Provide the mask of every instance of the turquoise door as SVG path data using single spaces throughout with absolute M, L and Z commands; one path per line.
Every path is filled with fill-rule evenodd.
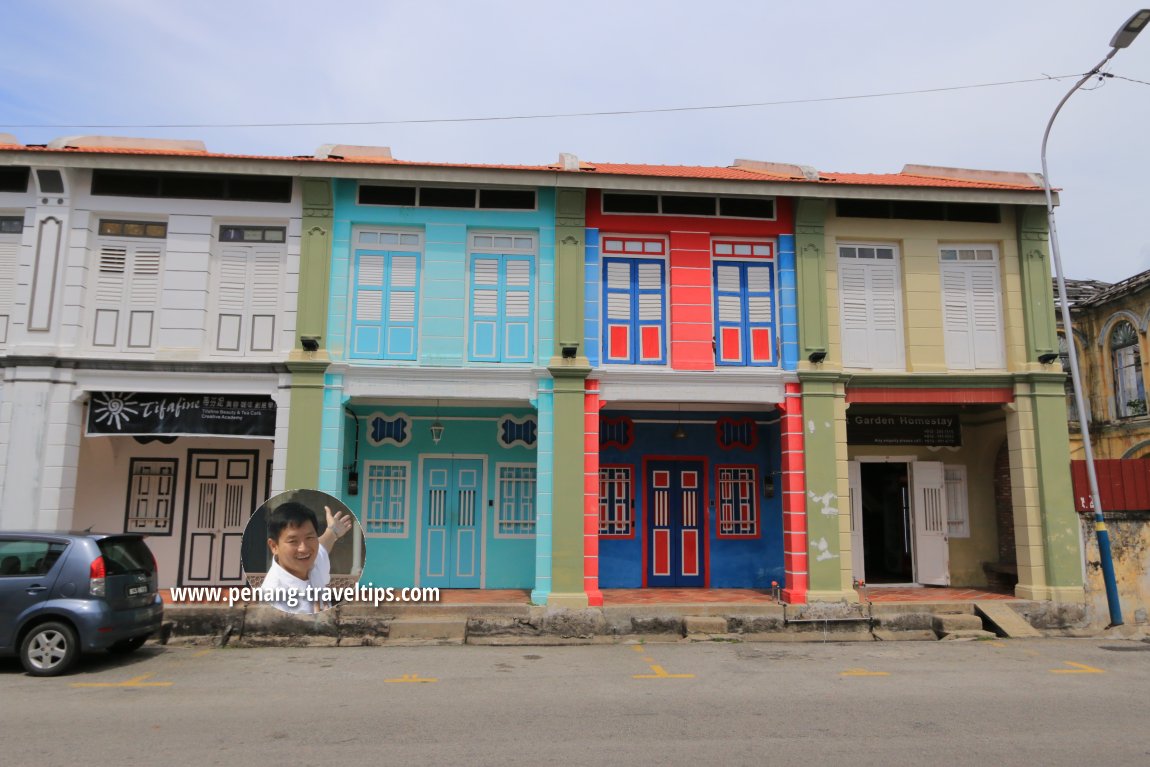
M 481 584 L 482 554 L 483 461 L 476 459 L 431 458 L 424 461 L 422 510 L 423 526 L 423 547 L 421 571 L 421 585 L 449 588 L 479 588 Z

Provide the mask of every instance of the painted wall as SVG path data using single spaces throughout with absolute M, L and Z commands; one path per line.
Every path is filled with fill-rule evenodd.
M 368 479 L 364 466 L 367 461 L 401 461 L 410 463 L 406 532 L 400 537 L 385 537 L 366 531 L 367 546 L 362 582 L 376 585 L 401 587 L 420 584 L 417 562 L 417 546 L 422 548 L 422 521 L 427 517 L 422 502 L 426 492 L 420 467 L 420 457 L 482 457 L 487 461 L 482 508 L 484 588 L 532 588 L 535 584 L 535 536 L 508 537 L 498 534 L 498 497 L 497 468 L 500 463 L 536 464 L 536 449 L 522 446 L 502 447 L 497 438 L 498 422 L 504 414 L 519 418 L 536 416 L 530 409 L 441 408 L 437 416 L 446 429 L 439 444 L 432 443 L 430 427 L 437 417 L 435 408 L 370 408 L 357 406 L 352 408 L 360 421 L 359 438 L 360 494 L 348 496 L 345 483 L 339 495 L 363 522 Z M 372 446 L 368 437 L 370 419 L 376 413 L 384 413 L 390 418 L 401 411 L 413 420 L 410 442 L 401 447 L 390 444 Z M 355 427 L 349 416 L 344 428 L 344 455 L 350 464 L 355 454 Z
M 1116 581 L 1124 620 L 1127 626 L 1147 626 L 1150 607 L 1150 512 L 1106 514 L 1106 523 L 1109 534 Z M 1092 624 L 1102 626 L 1109 624 L 1109 611 L 1101 571 L 1099 552 L 1092 514 L 1080 515 L 1082 534 L 1085 540 L 1086 562 L 1086 590 L 1089 618 Z
M 354 244 L 351 237 L 355 226 L 405 228 L 423 233 L 424 239 L 420 280 L 417 365 L 458 367 L 476 364 L 468 361 L 469 283 L 468 234 L 475 231 L 522 232 L 537 234 L 536 289 L 534 358 L 526 364 L 545 364 L 552 352 L 554 335 L 555 193 L 553 189 L 538 189 L 535 211 L 502 211 L 357 205 L 357 182 L 350 180 L 335 181 L 335 213 L 328 325 L 328 349 L 332 359 L 346 359 L 349 355 L 348 341 L 353 298 Z M 372 360 L 356 359 L 354 364 L 379 364 Z
M 670 411 L 632 412 L 606 410 L 602 415 L 613 418 L 625 415 L 635 420 L 633 444 L 625 450 L 613 445 L 600 448 L 600 466 L 624 464 L 633 467 L 635 506 L 635 531 L 631 538 L 599 537 L 599 584 L 601 588 L 637 588 L 643 586 L 643 547 L 647 518 L 645 480 L 643 473 L 643 457 L 699 457 L 705 459 L 707 478 L 706 559 L 710 576 L 708 586 L 715 588 L 770 588 L 773 580 L 784 586 L 782 526 L 782 484 L 779 472 L 779 426 L 775 415 L 759 417 L 759 421 L 774 420 L 758 425 L 758 444 L 754 450 L 721 448 L 716 437 L 715 414 Z M 717 536 L 716 511 L 717 502 L 716 465 L 756 466 L 759 490 L 760 537 L 752 539 L 722 539 Z M 766 499 L 760 491 L 767 471 L 774 472 L 775 496 Z M 681 416 L 687 439 L 675 440 L 671 437 Z
M 715 336 L 713 300 L 712 241 L 715 237 L 754 238 L 775 241 L 776 274 L 775 315 L 781 369 L 794 370 L 797 362 L 798 341 L 792 204 L 789 198 L 776 198 L 776 217 L 774 221 L 661 215 L 606 214 L 602 212 L 601 190 L 589 190 L 587 194 L 587 222 L 585 271 L 585 347 L 588 358 L 594 367 L 602 366 L 603 306 L 601 235 L 606 234 L 659 236 L 668 238 L 667 274 L 667 364 L 675 370 L 714 370 L 716 366 L 712 343 Z
M 79 441 L 79 466 L 76 492 L 77 502 L 73 522 L 74 529 L 85 529 L 90 526 L 97 532 L 124 532 L 131 463 L 132 458 L 174 458 L 178 460 L 171 535 L 149 535 L 146 542 L 156 557 L 159 568 L 159 584 L 162 589 L 177 585 L 184 528 L 188 456 L 188 450 L 258 450 L 255 502 L 249 513 L 267 498 L 270 491 L 266 467 L 272 456 L 273 446 L 271 440 L 183 437 L 168 445 L 153 441 L 143 446 L 132 437 L 81 437 Z

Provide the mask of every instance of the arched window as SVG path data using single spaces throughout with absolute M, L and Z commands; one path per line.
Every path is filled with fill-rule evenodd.
M 1127 418 L 1147 415 L 1147 405 L 1143 378 L 1138 335 L 1133 325 L 1127 321 L 1121 321 L 1115 325 L 1110 335 L 1110 346 L 1113 368 L 1116 414 L 1118 418 Z

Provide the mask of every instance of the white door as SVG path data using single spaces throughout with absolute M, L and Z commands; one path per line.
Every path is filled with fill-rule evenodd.
M 930 462 L 916 461 L 911 463 L 912 486 L 913 490 L 912 508 L 914 540 L 914 563 L 917 582 L 930 585 L 949 585 L 949 554 L 947 529 L 948 523 L 946 497 L 945 471 L 942 462 Z
M 183 561 L 180 585 L 195 584 L 239 585 L 243 583 L 241 544 L 246 525 L 255 508 L 257 453 L 244 451 L 190 451 L 188 488 L 185 503 L 185 524 L 183 536 Z
M 865 581 L 865 568 L 862 511 L 861 467 L 859 461 L 850 461 L 849 466 L 849 494 L 851 541 L 852 572 L 855 581 Z

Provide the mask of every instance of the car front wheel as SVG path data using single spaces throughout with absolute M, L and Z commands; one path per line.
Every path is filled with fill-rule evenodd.
M 55 676 L 65 673 L 75 662 L 79 655 L 78 639 L 74 630 L 67 624 L 56 622 L 47 622 L 34 627 L 24 638 L 20 647 L 20 659 L 25 670 L 30 674 L 36 676 Z

